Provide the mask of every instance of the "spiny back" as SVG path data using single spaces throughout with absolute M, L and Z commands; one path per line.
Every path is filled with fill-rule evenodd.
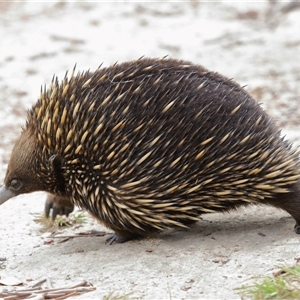
M 300 177 L 298 161 L 298 152 L 285 142 L 269 117 L 253 99 L 237 84 L 218 74 L 187 62 L 169 59 L 141 59 L 133 62 L 118 64 L 108 68 L 100 68 L 94 72 L 85 72 L 65 78 L 60 84 L 55 78 L 48 90 L 44 89 L 37 103 L 28 114 L 27 130 L 33 128 L 38 142 L 38 159 L 40 166 L 37 171 L 43 178 L 49 177 L 46 163 L 52 155 L 59 155 L 63 159 L 62 168 L 64 181 L 63 192 L 73 197 L 76 202 L 89 210 L 97 217 L 103 220 L 120 220 L 118 226 L 142 227 L 141 223 L 154 222 L 157 228 L 176 223 L 185 212 L 196 218 L 200 213 L 226 209 L 230 205 L 259 202 L 278 194 L 289 192 L 289 186 L 295 183 Z M 164 217 L 167 209 L 169 215 L 164 224 L 158 222 L 159 216 Z M 156 216 L 152 217 L 154 209 Z

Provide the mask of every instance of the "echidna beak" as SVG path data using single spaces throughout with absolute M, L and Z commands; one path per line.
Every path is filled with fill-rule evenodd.
M 13 197 L 16 196 L 13 192 L 5 188 L 5 186 L 2 186 L 0 189 L 0 205 L 1 205 L 8 200 Z

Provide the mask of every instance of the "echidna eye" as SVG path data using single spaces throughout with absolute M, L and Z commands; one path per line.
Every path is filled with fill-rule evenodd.
M 18 190 L 22 187 L 22 184 L 20 180 L 16 179 L 12 179 L 10 182 L 10 186 L 12 189 L 17 191 Z

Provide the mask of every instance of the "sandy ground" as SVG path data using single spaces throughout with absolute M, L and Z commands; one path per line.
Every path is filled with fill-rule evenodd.
M 296 144 L 300 144 L 299 118 L 300 114 L 300 35 L 300 10 L 284 14 L 280 10 L 285 4 L 281 3 L 271 9 L 267 1 L 249 3 L 209 2 L 110 3 L 66 2 L 30 3 L 0 2 L 0 34 L 1 40 L 0 63 L 0 176 L 2 182 L 13 143 L 26 119 L 26 111 L 37 99 L 41 85 L 49 84 L 54 73 L 61 78 L 76 62 L 78 70 L 95 69 L 103 62 L 104 66 L 120 61 L 135 59 L 142 56 L 160 57 L 167 56 L 189 60 L 233 78 L 247 89 L 275 119 L 285 135 Z M 187 231 L 170 231 L 144 240 L 112 245 L 105 244 L 105 237 L 86 237 L 63 240 L 49 237 L 51 232 L 41 233 L 41 224 L 34 222 L 34 213 L 42 213 L 45 195 L 38 193 L 14 198 L 0 207 L 0 256 L 7 259 L 0 267 L 0 281 L 12 277 L 19 279 L 26 288 L 42 278 L 48 278 L 54 287 L 66 286 L 85 280 L 96 287 L 95 291 L 77 296 L 73 299 L 100 299 L 113 292 L 117 295 L 132 293 L 130 297 L 140 299 L 240 299 L 235 288 L 248 283 L 259 276 L 273 273 L 277 265 L 292 264 L 299 258 L 299 237 L 293 231 L 294 221 L 285 213 L 269 207 L 257 207 L 242 209 L 235 213 L 206 215 L 203 220 Z M 85 225 L 64 229 L 60 235 L 72 235 L 92 229 L 103 230 L 94 220 L 90 219 Z M 2 285 L 1 290 L 12 288 Z

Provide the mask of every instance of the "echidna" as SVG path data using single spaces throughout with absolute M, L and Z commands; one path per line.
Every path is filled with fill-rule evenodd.
M 184 227 L 199 220 L 200 214 L 231 210 L 241 205 L 258 204 L 268 204 L 285 210 L 296 220 L 295 231 L 300 233 L 299 151 L 283 138 L 271 119 L 248 93 L 233 81 L 190 62 L 171 59 L 144 59 L 118 64 L 105 68 L 99 68 L 94 72 L 89 71 L 65 76 L 61 83 L 55 77 L 49 88 L 42 90 L 38 101 L 28 113 L 28 120 L 13 149 L 4 184 L 0 194 L 0 204 L 19 194 L 42 190 L 65 199 L 85 209 L 101 222 L 116 232 L 108 240 L 121 242 L 176 226 Z

